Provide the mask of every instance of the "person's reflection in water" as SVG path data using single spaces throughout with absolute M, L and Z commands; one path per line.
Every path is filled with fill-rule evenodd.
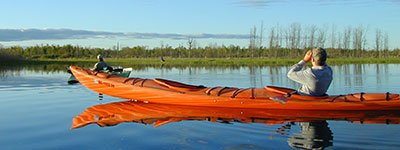
M 291 147 L 299 149 L 323 149 L 329 146 L 332 146 L 332 141 L 333 139 L 332 132 L 328 126 L 328 123 L 325 121 L 319 121 L 317 122 L 300 122 L 298 123 L 301 128 L 301 133 L 296 133 L 288 139 L 288 143 Z

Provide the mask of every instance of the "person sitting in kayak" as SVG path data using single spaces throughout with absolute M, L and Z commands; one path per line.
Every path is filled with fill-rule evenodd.
M 315 48 L 308 51 L 305 55 L 303 60 L 293 66 L 289 71 L 287 75 L 290 79 L 301 84 L 301 87 L 297 90 L 297 94 L 311 96 L 324 96 L 330 85 L 332 80 L 332 71 L 331 67 L 326 64 L 327 54 L 325 49 L 321 48 Z M 308 62 L 312 61 L 312 68 L 303 69 Z
M 98 71 L 105 71 L 107 70 L 111 72 L 112 71 L 112 67 L 108 66 L 106 62 L 105 64 L 103 57 L 100 55 L 97 56 L 98 62 L 93 66 L 95 67 L 91 70 Z

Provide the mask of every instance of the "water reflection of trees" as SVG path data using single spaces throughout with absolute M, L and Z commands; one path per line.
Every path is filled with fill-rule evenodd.
M 365 65 L 363 64 L 357 64 L 355 65 L 354 66 L 354 76 L 355 74 L 354 78 L 355 77 L 354 81 L 356 86 L 358 87 L 362 87 L 363 85 L 363 78 L 362 78 L 364 67 L 365 69 Z
M 291 66 L 255 66 L 229 65 L 207 66 L 185 65 L 128 65 L 130 66 L 120 65 L 123 67 L 130 67 L 135 71 L 148 71 L 149 69 L 160 70 L 161 75 L 166 74 L 173 70 L 178 70 L 180 74 L 184 75 L 187 74 L 190 76 L 198 74 L 203 74 L 206 72 L 214 74 L 233 74 L 243 72 L 247 72 L 249 82 L 251 87 L 261 87 L 268 85 L 284 86 L 294 88 L 298 88 L 300 85 L 288 79 L 286 75 Z M 348 65 L 340 65 L 332 66 L 334 77 L 332 84 L 337 87 L 343 87 L 344 90 L 353 90 L 360 91 L 366 84 L 366 78 L 370 79 L 371 76 L 376 80 L 375 85 L 380 85 L 383 81 L 381 80 L 389 78 L 390 72 L 389 68 L 394 66 L 388 64 L 350 64 Z M 91 68 L 93 64 L 84 63 L 66 64 L 59 64 L 56 63 L 52 64 L 31 64 L 16 66 L 0 66 L 0 78 L 5 78 L 9 76 L 18 76 L 22 70 L 25 70 L 37 72 L 66 72 L 69 65 L 75 65 L 86 68 Z
M 391 64 L 351 64 L 347 65 L 341 65 L 333 66 L 332 68 L 334 72 L 334 79 L 332 83 L 336 86 L 344 87 L 343 88 L 344 90 L 363 91 L 367 89 L 365 88 L 379 87 L 383 84 L 382 83 L 388 79 L 390 74 L 390 68 L 396 68 Z
M 389 71 L 389 64 L 376 64 L 372 65 L 375 66 L 375 74 L 377 75 L 376 78 L 376 83 L 377 85 L 381 85 L 383 81 L 383 79 L 388 79 L 390 74 Z
M 18 66 L 13 66 L 15 67 L 9 66 L 0 66 L 0 78 L 7 78 L 9 76 L 15 76 L 12 74 L 15 74 L 13 70 L 21 70 L 20 68 L 22 67 Z
M 43 72 L 54 73 L 63 72 L 67 72 L 67 69 L 68 65 L 52 64 L 48 64 L 44 65 L 32 65 L 14 66 L 1 66 L 0 69 L 0 78 L 6 78 L 9 76 L 20 76 L 21 72 L 24 71 Z

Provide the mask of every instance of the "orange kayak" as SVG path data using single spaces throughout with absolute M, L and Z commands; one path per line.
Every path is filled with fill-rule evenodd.
M 99 93 L 119 98 L 135 100 L 153 103 L 200 106 L 215 107 L 255 108 L 279 109 L 292 110 L 400 110 L 400 98 L 399 94 L 389 93 L 360 93 L 340 95 L 325 96 L 321 97 L 303 96 L 292 94 L 295 90 L 287 88 L 268 86 L 264 88 L 249 88 L 219 87 L 210 87 L 190 85 L 163 79 L 154 79 L 128 78 L 110 74 L 98 72 L 74 66 L 70 66 L 70 70 L 80 83 L 92 90 Z
M 400 111 L 328 111 L 324 110 L 320 111 L 310 110 L 275 110 L 271 109 L 237 108 L 204 107 L 196 106 L 173 105 L 152 103 L 148 103 L 129 101 L 123 101 L 125 102 L 120 102 L 98 105 L 88 108 L 82 113 L 74 118 L 71 129 L 79 128 L 91 124 L 97 124 L 102 127 L 111 126 L 126 122 L 131 122 L 147 124 L 152 124 L 156 127 L 164 125 L 173 122 L 196 120 L 200 120 L 226 123 L 230 122 L 249 123 L 278 124 L 284 124 L 288 122 L 315 122 L 328 120 L 347 121 L 355 123 L 393 124 L 400 124 Z

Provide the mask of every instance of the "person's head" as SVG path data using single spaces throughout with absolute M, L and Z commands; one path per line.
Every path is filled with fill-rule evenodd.
M 313 49 L 312 50 L 312 59 L 315 64 L 316 65 L 321 66 L 325 65 L 327 57 L 327 53 L 325 49 L 318 47 Z
M 99 54 L 98 56 L 97 54 L 97 58 L 99 61 L 103 61 L 103 57 Z

